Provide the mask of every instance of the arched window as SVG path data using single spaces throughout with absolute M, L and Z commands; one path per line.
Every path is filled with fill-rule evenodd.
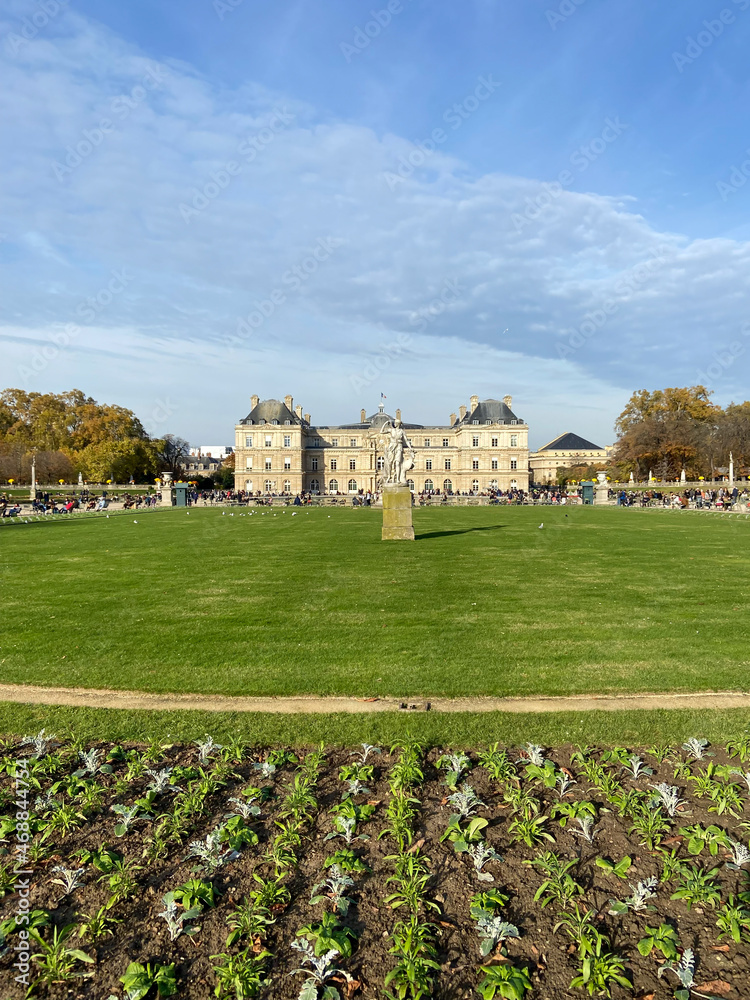
M 274 419 L 270 422 L 274 425 L 278 425 L 279 421 L 276 419 Z
M 424 492 L 432 492 L 434 489 L 434 485 L 432 479 L 426 479 L 424 483 Z
M 329 483 L 329 493 L 338 493 L 338 479 L 331 479 Z
M 489 486 L 492 489 L 498 489 L 498 480 L 494 479 L 490 481 Z
M 356 493 L 358 489 L 357 482 L 355 479 L 350 479 L 348 483 L 348 491 Z
M 264 484 L 264 490 L 266 493 L 270 493 L 272 491 L 273 485 L 272 481 L 268 480 L 266 480 Z
M 283 485 L 283 489 L 285 493 L 291 493 L 291 481 L 287 480 L 285 480 Z
M 406 484 L 409 489 L 413 491 L 415 487 L 414 481 L 411 479 L 407 479 L 407 483 Z
M 446 479 L 443 484 L 443 488 L 444 492 L 449 493 L 453 493 L 452 482 L 450 479 Z
M 310 491 L 317 494 L 320 490 L 320 482 L 316 479 L 312 479 L 310 483 Z
M 511 488 L 517 488 L 518 485 L 517 480 L 513 479 L 512 479 L 510 483 Z

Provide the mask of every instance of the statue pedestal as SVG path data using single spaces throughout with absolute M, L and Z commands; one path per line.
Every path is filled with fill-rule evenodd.
M 391 484 L 384 485 L 382 497 L 383 515 L 382 540 L 415 540 L 415 536 L 412 521 L 412 496 L 410 487 Z

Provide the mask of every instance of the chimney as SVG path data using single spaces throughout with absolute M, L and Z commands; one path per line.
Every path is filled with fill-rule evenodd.
M 302 406 L 301 404 L 297 404 L 295 408 L 295 413 L 297 417 L 301 420 L 302 418 Z
M 472 395 L 470 399 L 471 411 L 472 412 L 478 407 L 479 403 L 479 399 L 478 395 Z
M 259 396 L 254 394 L 252 395 L 251 396 L 251 410 L 258 406 L 259 402 Z
M 360 422 L 365 424 L 366 420 L 366 411 L 363 407 L 360 412 Z
M 459 407 L 459 419 L 462 420 L 466 417 L 467 407 L 462 403 Z
M 284 398 L 285 405 L 291 412 L 293 408 L 293 399 L 292 395 L 286 395 Z
M 503 403 L 510 409 L 512 409 L 512 397 L 511 395 L 507 395 L 503 397 Z
M 453 426 L 456 422 L 456 414 L 451 412 L 450 417 L 450 426 Z
M 397 420 L 401 420 L 401 412 L 400 408 L 397 408 L 396 411 L 396 418 Z
M 305 423 L 309 425 L 310 423 L 310 415 L 311 414 L 308 413 L 304 414 L 304 419 Z

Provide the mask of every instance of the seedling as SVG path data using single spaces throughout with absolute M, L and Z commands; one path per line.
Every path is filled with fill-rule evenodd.
M 532 986 L 527 969 L 519 967 L 507 963 L 501 965 L 481 966 L 480 970 L 485 977 L 476 988 L 483 1000 L 493 1000 L 497 997 L 506 1000 L 523 1000 L 527 991 L 531 990 Z
M 326 984 L 326 980 L 334 976 L 342 976 L 348 983 L 352 982 L 352 977 L 346 972 L 333 965 L 333 961 L 339 953 L 335 948 L 321 955 L 316 955 L 312 946 L 308 940 L 297 938 L 291 942 L 291 947 L 302 954 L 302 964 L 310 966 L 310 968 L 301 967 L 294 970 L 289 975 L 301 974 L 307 977 L 299 995 L 299 1000 L 340 1000 L 339 991 L 334 987 Z M 319 992 L 322 987 L 323 993 Z
M 178 790 L 178 786 L 171 783 L 172 769 L 168 768 L 164 768 L 158 771 L 149 769 L 145 772 L 153 778 L 147 789 L 158 796 Z
M 506 940 L 520 937 L 520 932 L 516 926 L 503 920 L 500 916 L 489 911 L 483 910 L 475 918 L 477 930 L 480 938 L 480 954 L 485 957 L 495 950 L 498 945 L 502 946 Z
M 481 881 L 494 881 L 493 876 L 489 873 L 483 871 L 484 865 L 490 862 L 497 862 L 502 861 L 502 857 L 495 850 L 485 843 L 468 844 L 466 850 L 472 860 L 477 878 Z M 454 848 L 458 851 L 458 846 L 454 843 Z
M 297 937 L 306 939 L 314 945 L 314 955 L 320 956 L 333 951 L 345 958 L 350 957 L 357 937 L 352 929 L 343 925 L 334 913 L 325 912 L 319 922 L 312 923 L 301 928 L 297 932 Z
M 324 868 L 329 868 L 336 865 L 340 870 L 351 873 L 369 873 L 371 870 L 365 862 L 355 854 L 355 852 L 348 848 L 341 848 L 325 859 Z
M 742 940 L 750 942 L 750 911 L 737 901 L 733 894 L 729 894 L 727 901 L 721 907 L 716 923 L 720 930 L 719 939 L 726 935 L 731 936 L 734 941 L 739 944 Z
M 499 743 L 494 743 L 485 751 L 481 751 L 478 755 L 480 765 L 485 768 L 492 779 L 496 781 L 507 781 L 516 777 L 516 770 L 514 765 L 508 758 L 506 751 L 499 749 Z
M 608 911 L 610 915 L 622 915 L 631 910 L 639 912 L 654 908 L 648 905 L 647 901 L 655 896 L 658 880 L 654 875 L 644 880 L 639 881 L 636 885 L 629 884 L 633 891 L 631 896 L 623 901 L 610 900 L 610 907 Z
M 608 874 L 613 875 L 624 880 L 632 864 L 632 860 L 629 856 L 625 856 L 620 861 L 615 864 L 606 859 L 600 858 L 596 859 L 595 864 L 602 869 Z
M 119 981 L 123 983 L 127 1000 L 143 1000 L 152 988 L 156 987 L 159 997 L 169 997 L 177 994 L 177 985 L 174 964 L 164 965 L 157 963 L 144 965 L 132 961 Z
M 267 907 L 245 897 L 244 902 L 227 916 L 227 925 L 231 929 L 225 945 L 229 947 L 244 939 L 262 938 L 266 935 L 268 927 L 275 922 Z
M 591 951 L 586 954 L 582 959 L 579 975 L 572 980 L 571 988 L 585 988 L 591 997 L 595 994 L 611 997 L 611 985 L 616 984 L 628 989 L 633 985 L 624 974 L 625 968 L 624 961 L 614 953 L 605 950 L 609 942 L 605 935 L 599 935 L 596 940 Z
M 95 959 L 79 949 L 69 948 L 66 943 L 76 925 L 71 923 L 60 927 L 54 927 L 49 941 L 45 940 L 37 927 L 29 929 L 29 937 L 33 939 L 41 950 L 33 954 L 32 958 L 40 968 L 41 972 L 33 984 L 42 983 L 50 985 L 80 977 L 89 977 L 94 974 L 89 971 L 83 971 L 76 968 L 77 961 L 93 965 Z
M 681 871 L 677 890 L 671 895 L 670 899 L 680 899 L 684 900 L 689 911 L 693 905 L 705 905 L 714 908 L 721 898 L 719 889 L 713 883 L 717 874 L 717 869 L 710 871 L 698 869 L 692 866 L 687 866 Z
M 521 747 L 522 755 L 516 762 L 525 762 L 529 761 L 533 764 L 539 767 L 543 767 L 545 763 L 545 759 L 543 753 L 543 747 L 530 743 L 524 743 Z
M 675 988 L 674 993 L 675 1000 L 690 1000 L 691 993 L 698 997 L 706 998 L 706 1000 L 716 1000 L 708 995 L 697 992 L 694 988 L 694 980 L 695 960 L 693 950 L 687 947 L 678 962 L 674 961 L 667 962 L 660 966 L 657 973 L 658 977 L 662 978 L 668 971 L 676 975 L 680 983 L 679 987 Z
M 207 735 L 203 741 L 198 740 L 193 741 L 198 749 L 199 755 L 199 762 L 203 764 L 207 763 L 215 753 L 223 749 L 222 745 L 215 742 L 211 736 Z
M 73 870 L 61 865 L 56 865 L 51 869 L 52 873 L 59 873 L 59 877 L 51 879 L 51 883 L 59 885 L 64 888 L 63 898 L 73 892 L 84 883 L 84 869 Z
M 119 818 L 119 822 L 115 824 L 114 832 L 117 837 L 122 837 L 128 832 L 133 823 L 139 820 L 148 820 L 153 818 L 152 814 L 147 812 L 139 814 L 140 807 L 138 802 L 131 806 L 126 806 L 119 803 L 115 803 L 110 808 Z
M 732 851 L 732 861 L 726 863 L 726 867 L 733 870 L 739 870 L 744 864 L 750 864 L 750 850 L 742 843 L 728 838 L 730 847 Z
M 471 763 L 470 758 L 465 754 L 460 752 L 447 754 L 440 757 L 437 762 L 437 767 L 442 768 L 446 770 L 444 781 L 449 788 L 455 790 L 463 773 L 471 767 Z
M 199 867 L 208 872 L 214 872 L 227 863 L 236 859 L 239 855 L 238 851 L 230 848 L 226 850 L 222 845 L 222 828 L 219 827 L 207 835 L 204 841 L 191 841 L 186 858 L 197 857 Z
M 654 949 L 659 950 L 668 962 L 678 958 L 679 954 L 679 938 L 676 929 L 669 924 L 663 923 L 657 928 L 645 926 L 646 935 L 636 944 L 641 956 L 648 957 Z
M 362 749 L 358 756 L 361 764 L 365 764 L 370 756 L 376 754 L 380 755 L 382 752 L 382 748 L 366 743 L 361 744 Z
M 219 954 L 211 956 L 212 961 L 219 961 L 218 965 L 212 966 L 217 978 L 216 997 L 223 998 L 244 999 L 258 996 L 262 987 L 268 982 L 264 964 L 266 958 L 271 957 L 270 952 L 264 950 L 256 954 L 247 949 L 235 955 Z
M 716 856 L 720 847 L 729 847 L 730 839 L 724 830 L 714 825 L 704 828 L 699 823 L 691 826 L 680 828 L 679 832 L 687 841 L 687 851 L 694 856 L 700 855 L 706 846 L 708 847 L 710 854 Z
M 691 737 L 682 745 L 682 749 L 690 756 L 698 760 L 703 759 L 707 756 L 706 749 L 709 745 L 708 739 L 702 739 Z
M 158 917 L 166 921 L 171 940 L 175 941 L 182 933 L 191 936 L 199 932 L 200 928 L 194 925 L 190 925 L 190 921 L 196 919 L 202 912 L 200 907 L 196 906 L 188 910 L 179 911 L 175 892 L 168 892 L 163 896 L 162 901 L 164 909 L 157 913 Z
M 657 785 L 651 785 L 655 792 L 651 802 L 657 803 L 666 810 L 668 817 L 674 817 L 679 807 L 686 804 L 686 801 L 679 797 L 679 789 L 675 786 L 671 786 L 665 783 L 661 783 Z
M 596 806 L 590 801 L 581 800 L 576 802 L 566 803 L 561 802 L 553 805 L 550 814 L 550 819 L 557 819 L 561 827 L 565 827 L 569 820 L 578 820 L 585 817 L 589 817 L 593 820 L 596 816 Z
M 646 766 L 641 758 L 637 755 L 632 755 L 628 757 L 628 763 L 623 766 L 623 770 L 634 780 L 636 780 L 643 775 L 653 775 L 653 769 Z
M 331 866 L 329 876 L 314 886 L 312 890 L 313 894 L 309 905 L 314 905 L 325 900 L 330 900 L 333 904 L 335 910 L 342 916 L 346 916 L 353 900 L 345 895 L 346 890 L 355 885 L 354 880 L 344 873 L 336 864 Z M 320 890 L 325 890 L 321 894 Z

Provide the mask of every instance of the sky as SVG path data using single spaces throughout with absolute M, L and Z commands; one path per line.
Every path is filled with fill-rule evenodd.
M 174 432 L 195 444 L 233 443 L 233 427 L 250 409 L 250 395 L 278 399 L 290 392 L 318 424 L 349 422 L 376 410 L 381 394 L 411 422 L 442 423 L 471 397 L 513 397 L 514 412 L 529 423 L 532 447 L 570 429 L 604 446 L 614 439 L 613 424 L 633 390 L 702 383 L 720 404 L 748 397 L 750 242 L 750 0 L 661 4 L 639 0 L 378 0 L 179 0 L 4 0 L 0 20 L 0 250 L 0 384 L 41 392 L 71 389 L 134 409 L 152 435 Z

